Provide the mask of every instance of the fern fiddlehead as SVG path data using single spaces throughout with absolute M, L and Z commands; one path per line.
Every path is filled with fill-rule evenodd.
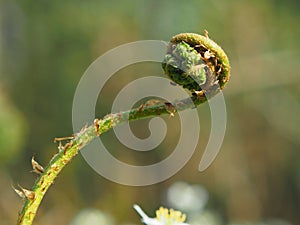
M 230 68 L 228 58 L 220 46 L 219 46 L 208 37 L 208 33 L 204 36 L 193 33 L 183 33 L 174 36 L 171 40 L 163 63 L 163 68 L 166 74 L 176 83 L 191 91 L 193 93 L 203 96 L 205 92 L 211 96 L 217 93 L 221 88 L 222 90 L 227 82 L 228 82 L 230 74 Z
M 59 143 L 59 152 L 55 154 L 45 168 L 41 167 L 33 158 L 32 163 L 33 169 L 39 176 L 31 191 L 23 188 L 16 190 L 18 194 L 26 199 L 23 208 L 19 214 L 18 225 L 31 225 L 35 217 L 40 204 L 45 194 L 63 168 L 70 162 L 73 157 L 77 155 L 80 149 L 89 144 L 90 141 L 104 133 L 110 129 L 124 122 L 136 120 L 167 114 L 173 115 L 177 111 L 179 111 L 194 107 L 206 101 L 208 96 L 212 96 L 222 90 L 229 79 L 230 69 L 228 58 L 222 49 L 206 35 L 204 36 L 192 33 L 183 33 L 173 37 L 168 45 L 166 54 L 162 64 L 165 73 L 171 80 L 192 92 L 191 98 L 178 101 L 172 103 L 166 102 L 159 102 L 155 104 L 146 104 L 136 108 L 126 111 L 117 113 L 109 114 L 102 119 L 95 119 L 92 125 L 83 127 L 79 132 L 67 138 L 56 139 Z M 63 140 L 67 143 L 62 144 Z M 190 99 L 192 99 L 192 105 Z

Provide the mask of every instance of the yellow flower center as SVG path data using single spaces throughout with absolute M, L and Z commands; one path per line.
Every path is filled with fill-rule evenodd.
M 179 211 L 177 211 L 172 209 L 168 210 L 167 208 L 160 207 L 156 212 L 156 219 L 163 222 L 167 225 L 172 225 L 177 223 L 181 223 L 185 221 L 187 216 Z

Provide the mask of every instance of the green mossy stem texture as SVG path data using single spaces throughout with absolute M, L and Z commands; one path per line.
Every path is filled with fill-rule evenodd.
M 94 139 L 116 126 L 125 122 L 148 118 L 166 114 L 173 115 L 175 112 L 193 108 L 203 103 L 207 100 L 205 95 L 194 94 L 189 98 L 172 102 L 157 102 L 154 104 L 143 104 L 139 107 L 127 111 L 109 114 L 102 119 L 95 119 L 94 124 L 83 127 L 78 133 L 73 134 L 71 138 L 60 139 L 67 142 L 63 145 L 60 143 L 58 147 L 58 151 L 52 158 L 44 170 L 39 176 L 32 189 L 32 194 L 33 198 L 27 198 L 19 215 L 17 225 L 31 225 L 33 222 L 40 204 L 48 189 L 53 184 L 55 179 L 66 165 L 78 154 L 79 150 L 86 146 Z M 197 51 L 202 53 L 201 57 L 203 58 L 205 52 L 210 50 L 217 60 L 214 59 L 215 64 L 219 65 L 217 74 L 220 87 L 222 90 L 229 77 L 229 63 L 226 55 L 220 47 L 207 37 L 195 34 L 188 33 L 176 35 L 171 39 L 171 43 L 179 43 L 184 42 L 186 43 Z M 213 72 L 212 62 L 211 60 L 205 59 L 206 64 L 207 64 Z M 202 68 L 195 68 L 192 72 L 198 73 L 197 69 L 203 72 Z M 167 54 L 170 54 L 170 47 L 168 45 Z M 199 50 L 200 47 L 205 49 L 202 51 Z M 192 50 L 187 52 L 196 52 Z
M 103 119 L 95 119 L 94 124 L 90 126 L 82 128 L 80 132 L 73 134 L 73 138 L 63 146 L 59 146 L 59 152 L 53 156 L 43 173 L 37 179 L 32 189 L 34 193 L 34 199 L 26 199 L 24 206 L 19 215 L 18 221 L 17 225 L 31 225 L 35 217 L 40 204 L 49 187 L 53 184 L 55 179 L 66 165 L 78 154 L 79 150 L 88 145 L 90 141 L 106 132 L 112 128 L 124 122 L 131 121 L 153 117 L 166 114 L 170 114 L 178 111 L 182 111 L 189 108 L 194 108 L 195 106 L 205 102 L 205 98 L 200 98 L 193 96 L 192 97 L 171 103 L 168 104 L 161 102 L 149 106 L 145 105 L 126 111 L 106 115 Z M 170 112 L 169 104 L 171 104 L 175 110 Z
M 192 92 L 204 90 L 209 96 L 212 96 L 224 88 L 230 77 L 230 67 L 228 58 L 223 49 L 207 36 L 209 35 L 204 36 L 193 33 L 183 33 L 173 36 L 168 46 L 166 56 L 162 65 L 166 75 L 176 83 L 188 89 Z M 187 54 L 190 59 L 186 64 L 186 58 L 183 63 L 178 61 L 182 60 L 181 56 L 186 56 Z M 202 74 L 205 68 L 206 78 L 203 83 Z M 197 59 L 194 52 L 198 53 L 198 57 Z M 189 45 L 184 49 L 182 46 Z M 197 76 L 194 76 L 196 70 Z M 177 67 L 179 63 L 181 67 Z M 194 82 L 191 82 L 191 77 Z M 199 57 L 201 61 L 198 60 Z

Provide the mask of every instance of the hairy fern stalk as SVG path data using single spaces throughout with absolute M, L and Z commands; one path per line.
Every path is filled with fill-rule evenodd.
M 33 171 L 40 175 L 33 186 L 32 190 L 28 190 L 20 186 L 20 189 L 15 189 L 17 194 L 26 199 L 23 208 L 20 213 L 17 224 L 22 225 L 31 225 L 35 217 L 40 204 L 47 191 L 61 171 L 84 146 L 88 145 L 90 141 L 123 122 L 137 120 L 167 114 L 173 115 L 178 111 L 188 109 L 198 105 L 204 102 L 210 97 L 218 93 L 225 85 L 228 82 L 230 74 L 230 68 L 228 59 L 222 48 L 209 38 L 207 32 L 204 36 L 192 33 L 184 33 L 174 36 L 167 47 L 167 51 L 164 59 L 162 65 L 166 75 L 177 84 L 191 91 L 191 98 L 173 102 L 157 102 L 154 104 L 143 104 L 139 107 L 126 111 L 107 115 L 102 119 L 95 119 L 92 125 L 83 127 L 79 132 L 65 138 L 56 138 L 55 141 L 59 142 L 58 149 L 58 153 L 54 155 L 48 164 L 45 169 L 32 158 L 32 163 Z

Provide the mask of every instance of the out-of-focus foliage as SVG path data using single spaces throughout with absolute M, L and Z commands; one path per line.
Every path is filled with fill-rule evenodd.
M 58 149 L 53 142 L 54 137 L 71 135 L 72 131 L 72 102 L 77 83 L 90 63 L 103 53 L 121 44 L 142 39 L 168 40 L 175 34 L 183 32 L 203 33 L 206 28 L 212 39 L 222 46 L 228 54 L 232 68 L 232 78 L 224 92 L 228 113 L 227 133 L 220 153 L 210 168 L 203 173 L 199 173 L 197 169 L 210 132 L 210 117 L 207 105 L 200 106 L 198 110 L 201 122 L 201 136 L 197 150 L 192 158 L 183 169 L 167 181 L 149 187 L 126 187 L 106 180 L 95 173 L 79 155 L 63 172 L 49 191 L 37 216 L 36 224 L 47 225 L 56 220 L 56 224 L 70 224 L 78 213 L 86 208 L 96 208 L 113 216 L 117 224 L 136 223 L 141 222 L 131 207 L 135 203 L 142 204 L 146 212 L 152 212 L 161 205 L 167 206 L 171 204 L 167 199 L 168 188 L 179 180 L 195 185 L 201 185 L 208 193 L 208 201 L 199 217 L 193 216 L 190 220 L 212 224 L 300 224 L 300 127 L 300 107 L 299 36 L 300 6 L 297 1 L 258 0 L 250 1 L 231 0 L 149 1 L 145 0 L 105 1 L 94 0 L 84 1 L 42 1 L 0 0 L 0 163 L 0 224 L 14 224 L 22 204 L 11 188 L 12 183 L 18 183 L 29 189 L 36 177 L 30 173 L 30 159 L 33 153 L 44 166 Z M 165 118 L 169 128 L 167 138 L 155 151 L 143 154 L 128 150 L 117 141 L 111 131 L 103 136 L 105 144 L 118 159 L 138 165 L 157 162 L 169 155 L 178 137 L 178 121 L 176 116 L 173 120 Z M 138 77 L 162 74 L 161 65 L 145 63 L 124 68 L 109 80 L 99 97 L 97 111 L 99 118 L 109 112 L 113 100 L 118 91 L 129 82 Z M 134 133 L 143 138 L 149 135 L 146 121 L 140 121 L 133 124 Z
M 11 160 L 19 154 L 22 149 L 25 140 L 27 136 L 27 130 L 26 123 L 23 116 L 9 101 L 4 94 L 0 92 L 0 147 L 1 151 L 0 152 L 0 162 L 2 165 L 7 162 Z

